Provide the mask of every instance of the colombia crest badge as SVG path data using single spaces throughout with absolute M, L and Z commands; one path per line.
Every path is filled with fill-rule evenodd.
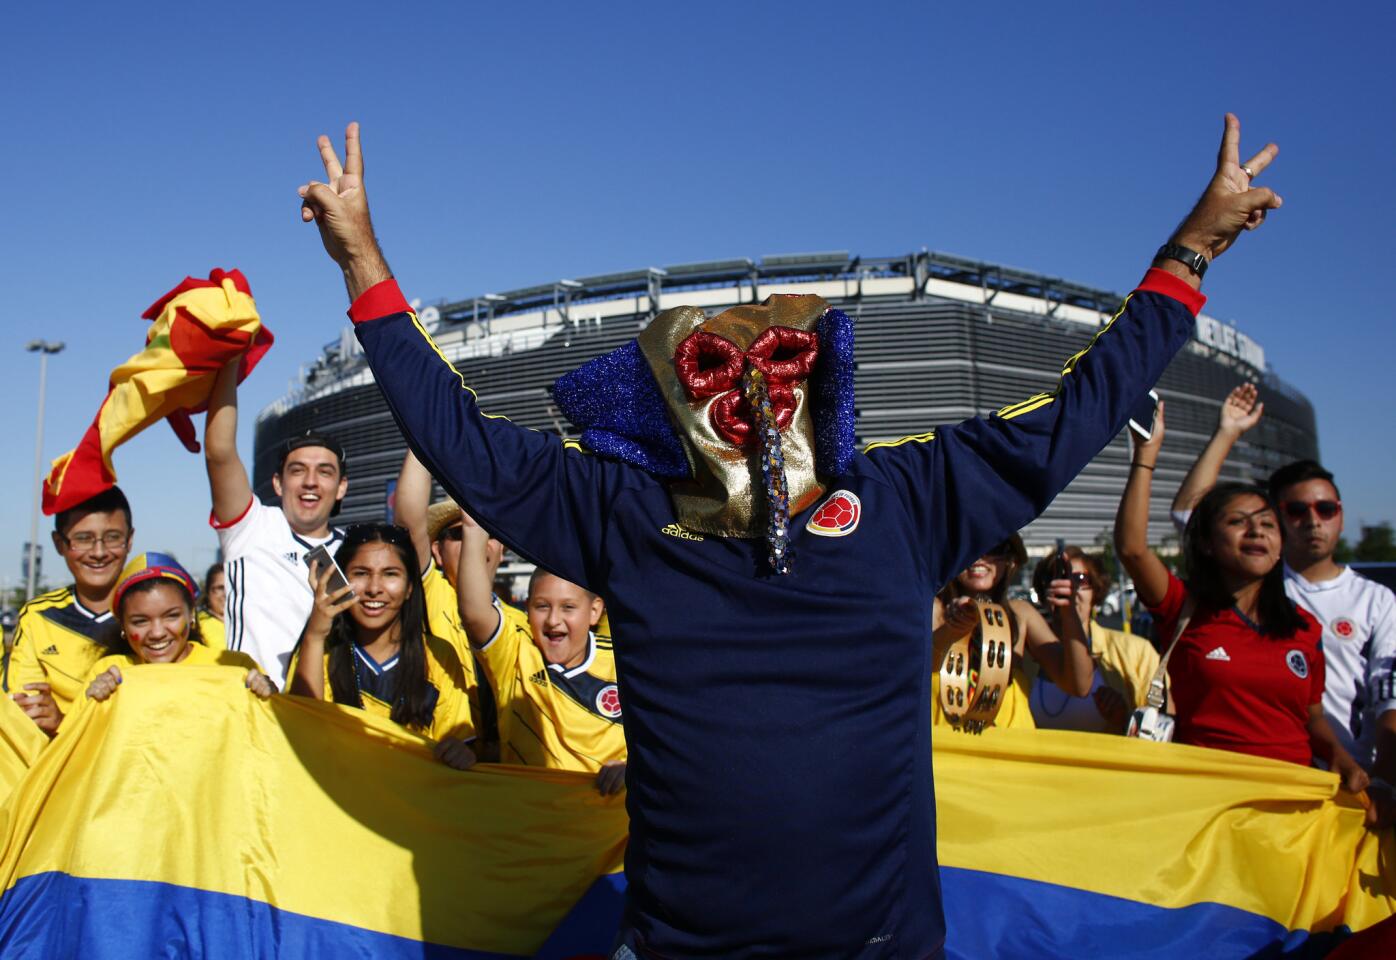
M 622 711 L 617 684 L 606 684 L 597 694 L 595 698 L 595 705 L 598 713 L 604 717 L 611 719 L 621 718 Z
M 852 492 L 845 490 L 838 490 L 833 493 L 815 511 L 806 524 L 806 529 L 813 534 L 830 537 L 840 537 L 849 535 L 856 530 L 861 517 L 861 504 L 859 498 Z

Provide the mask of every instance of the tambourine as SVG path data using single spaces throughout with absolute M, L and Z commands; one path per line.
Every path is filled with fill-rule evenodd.
M 943 712 L 953 727 L 978 734 L 993 722 L 1003 702 L 1011 677 L 1013 657 L 1013 637 L 1010 617 L 1002 604 L 975 601 L 980 623 L 972 633 L 951 644 L 940 669 L 940 695 Z

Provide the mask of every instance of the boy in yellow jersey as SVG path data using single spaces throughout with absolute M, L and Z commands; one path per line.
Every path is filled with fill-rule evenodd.
M 495 700 L 488 682 L 482 682 L 477 662 L 463 626 L 455 586 L 462 542 L 461 511 L 453 500 L 444 500 L 428 505 L 431 493 L 432 476 L 409 450 L 400 471 L 394 506 L 394 522 L 410 534 L 414 548 L 423 565 L 421 576 L 429 633 L 452 644 L 461 664 L 478 754 L 481 760 L 497 760 L 499 742 Z M 486 542 L 485 557 L 491 582 L 503 556 L 503 544 L 491 538 Z
M 486 532 L 463 513 L 463 537 L 457 586 L 463 625 L 499 702 L 501 758 L 502 762 L 597 773 L 596 788 L 604 795 L 618 792 L 624 785 L 626 747 L 611 638 L 600 638 L 593 632 L 604 609 L 599 597 L 540 568 L 531 577 L 526 614 L 499 602 L 492 593 L 492 573 L 485 559 Z
M 112 594 L 127 558 L 133 532 L 129 502 L 119 488 L 113 487 L 56 516 L 53 544 L 73 577 L 73 585 L 37 596 L 20 610 L 14 644 L 5 656 L 2 687 L 43 731 L 53 737 L 64 717 L 83 694 L 84 680 L 93 664 L 108 652 L 96 640 L 111 620 Z

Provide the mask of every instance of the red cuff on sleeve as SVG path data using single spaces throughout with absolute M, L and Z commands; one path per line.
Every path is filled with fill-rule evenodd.
M 1157 268 L 1150 268 L 1137 288 L 1138 291 L 1155 293 L 1167 296 L 1180 302 L 1196 317 L 1208 298 L 1179 277 L 1167 271 Z
M 213 510 L 210 511 L 209 522 L 211 527 L 216 530 L 226 529 L 234 526 L 241 522 L 249 513 L 255 500 L 255 496 L 250 498 L 247 507 L 235 518 L 226 522 L 221 522 Z
M 394 278 L 390 278 L 376 284 L 361 294 L 353 303 L 348 311 L 349 318 L 355 324 L 396 314 L 412 311 Z

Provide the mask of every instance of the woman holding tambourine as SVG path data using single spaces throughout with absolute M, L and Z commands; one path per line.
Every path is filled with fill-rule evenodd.
M 982 604 L 998 605 L 1006 615 L 1014 665 L 1011 682 L 1003 691 L 1002 701 L 990 725 L 1003 728 L 1034 728 L 1025 677 L 1021 665 L 1024 655 L 1034 658 L 1043 673 L 1064 692 L 1079 697 L 1088 694 L 1095 671 L 1080 622 L 1071 617 L 1063 618 L 1067 625 L 1059 638 L 1039 612 L 1026 601 L 1006 598 L 1007 587 L 1028 558 L 1021 539 L 1016 533 L 978 559 L 942 589 L 933 602 L 933 725 L 952 725 L 953 718 L 945 714 L 940 697 L 941 671 L 955 644 L 981 626 Z M 1048 602 L 1054 607 L 1070 607 L 1072 582 L 1066 579 L 1052 581 Z

